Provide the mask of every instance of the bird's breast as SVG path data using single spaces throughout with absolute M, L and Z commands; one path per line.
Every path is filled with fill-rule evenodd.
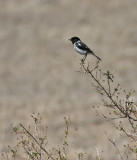
M 83 50 L 79 48 L 78 48 L 76 44 L 74 44 L 74 49 L 79 53 L 83 55 L 87 54 L 87 51 Z

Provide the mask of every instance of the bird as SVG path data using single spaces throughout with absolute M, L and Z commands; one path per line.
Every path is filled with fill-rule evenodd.
M 95 54 L 87 45 L 80 40 L 81 39 L 77 37 L 73 37 L 69 39 L 72 43 L 74 47 L 74 49 L 80 54 L 85 56 L 83 57 L 82 61 L 86 61 L 85 60 L 88 54 L 92 54 L 94 56 L 100 61 L 102 60 L 97 56 Z

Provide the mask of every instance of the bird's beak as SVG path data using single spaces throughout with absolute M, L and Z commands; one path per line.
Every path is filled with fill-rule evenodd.
M 71 42 L 71 39 L 67 39 L 70 40 Z

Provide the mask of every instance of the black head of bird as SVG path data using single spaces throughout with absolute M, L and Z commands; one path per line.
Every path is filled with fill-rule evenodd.
M 69 39 L 72 43 L 73 44 L 78 41 L 79 41 L 81 40 L 77 37 L 73 37 Z

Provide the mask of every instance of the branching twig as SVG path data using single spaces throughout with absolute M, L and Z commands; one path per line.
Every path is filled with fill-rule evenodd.
M 84 63 L 81 63 L 83 70 L 84 68 L 85 73 L 89 75 L 89 76 L 93 78 L 93 79 L 99 86 L 104 92 L 106 95 L 117 109 L 126 117 L 124 118 L 128 117 L 126 118 L 130 119 L 130 123 L 132 126 L 131 120 L 136 121 L 137 121 L 137 119 L 134 118 L 130 116 L 126 110 L 123 110 L 125 109 L 121 106 L 119 106 L 117 102 L 113 99 L 111 93 L 110 95 L 110 91 L 108 91 L 107 91 L 97 78 L 96 78 L 92 72 L 93 70 L 91 71 L 90 69 L 89 71 L 89 66 L 87 67 L 86 68 Z M 109 89 L 110 90 L 110 86 Z
M 20 125 L 26 132 L 40 147 L 42 151 L 43 150 L 52 160 L 55 160 L 48 152 L 47 150 L 43 148 L 43 147 L 33 135 L 21 124 Z

